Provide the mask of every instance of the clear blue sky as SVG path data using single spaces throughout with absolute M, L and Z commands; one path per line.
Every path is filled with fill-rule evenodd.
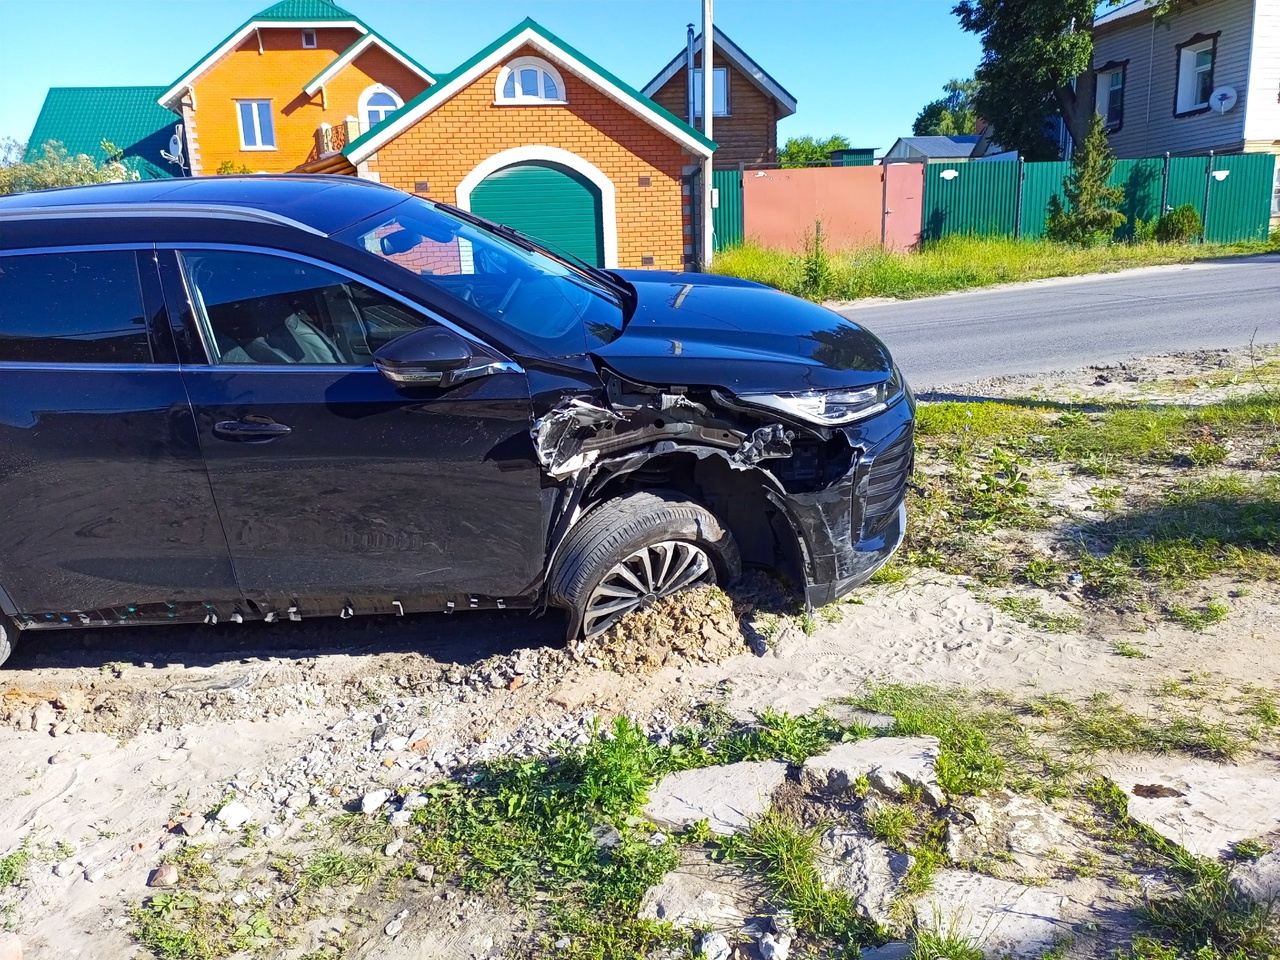
M 953 0 L 715 0 L 716 23 L 799 100 L 798 112 L 780 124 L 778 137 L 843 133 L 856 145 L 885 150 L 897 136 L 907 134 L 921 105 L 938 97 L 947 79 L 970 76 L 981 52 L 976 38 L 962 32 L 950 10 Z M 161 85 L 170 83 L 225 36 L 272 0 L 0 0 L 0 136 L 27 140 L 47 89 L 52 86 Z M 636 87 L 644 84 L 683 47 L 686 23 L 701 21 L 701 0 L 338 0 L 344 6 L 432 70 L 447 71 L 528 15 Z

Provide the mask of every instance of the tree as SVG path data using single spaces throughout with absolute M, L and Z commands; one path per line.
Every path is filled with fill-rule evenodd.
M 1076 144 L 1087 139 L 1096 109 L 1096 79 L 1092 69 L 1093 33 L 1097 0 L 958 0 L 953 10 L 965 30 L 981 36 L 984 56 L 974 75 L 981 85 L 976 100 L 976 112 L 995 127 L 997 140 L 1007 149 L 1016 149 L 1029 159 L 1049 159 L 1057 154 L 1046 132 L 1047 123 L 1055 114 L 1061 117 Z M 1161 18 L 1180 5 L 1195 0 L 1155 0 L 1154 14 Z M 1109 6 L 1121 0 L 1105 0 Z
M 1050 198 L 1046 232 L 1051 239 L 1081 245 L 1089 245 L 1110 241 L 1115 231 L 1128 220 L 1117 208 L 1124 200 L 1124 188 L 1107 186 L 1115 166 L 1115 158 L 1110 149 L 1102 117 L 1095 112 L 1088 134 L 1073 153 L 1070 171 L 1064 180 L 1063 191 L 1069 204 L 1065 208 L 1056 194 Z
M 790 138 L 779 152 L 778 156 L 779 166 L 786 168 L 813 166 L 831 166 L 830 153 L 835 150 L 850 148 L 851 144 L 844 136 L 834 135 L 821 141 L 811 136 Z
M 0 194 L 17 193 L 56 187 L 111 182 L 137 178 L 124 164 L 122 150 L 104 140 L 101 145 L 107 159 L 100 163 L 83 153 L 72 157 L 58 141 L 47 141 L 42 148 L 42 156 L 32 161 L 19 160 L 0 165 Z M 8 144 L 3 148 L 8 160 Z
M 12 137 L 7 137 L 0 140 L 0 168 L 9 167 L 21 162 L 27 149 L 27 144 Z
M 976 79 L 965 80 L 953 79 L 944 85 L 945 96 L 926 105 L 919 113 L 913 125 L 913 134 L 917 136 L 940 135 L 964 135 L 976 133 L 977 114 L 974 108 L 974 101 L 981 85 Z

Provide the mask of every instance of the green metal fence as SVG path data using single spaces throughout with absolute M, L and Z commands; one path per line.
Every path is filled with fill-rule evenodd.
M 937 239 L 948 234 L 1011 235 L 1015 234 L 1020 164 L 1006 162 L 986 162 L 982 163 L 930 163 L 926 165 L 922 230 L 924 240 Z
M 1217 156 L 1118 160 L 1109 183 L 1124 188 L 1125 196 L 1120 208 L 1128 221 L 1116 234 L 1121 240 L 1132 236 L 1137 222 L 1151 223 L 1167 210 L 1190 203 L 1201 216 L 1207 241 L 1230 242 L 1267 239 L 1276 156 L 1265 154 Z M 931 163 L 926 167 L 922 235 L 926 240 L 956 234 L 1040 237 L 1044 234 L 1050 199 L 1056 195 L 1063 203 L 1062 184 L 1070 169 L 1070 162 L 993 162 Z
M 713 210 L 713 251 L 718 251 L 730 246 L 742 244 L 744 234 L 744 213 L 741 174 L 739 170 L 713 170 L 713 186 L 718 192 L 718 205 Z

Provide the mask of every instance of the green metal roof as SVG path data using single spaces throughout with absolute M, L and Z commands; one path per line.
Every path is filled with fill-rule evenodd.
M 156 103 L 165 87 L 57 87 L 49 90 L 29 140 L 25 158 L 29 161 L 43 157 L 43 145 L 51 140 L 60 142 L 71 155 L 85 154 L 100 162 L 106 159 L 100 143 L 105 139 L 124 151 L 124 164 L 145 179 L 168 178 L 180 174 L 178 167 L 163 160 L 159 151 L 167 149 L 174 126 L 181 118 Z
M 476 65 L 484 61 L 525 30 L 530 30 L 551 45 L 559 49 L 597 73 L 610 84 L 645 108 L 680 128 L 682 132 L 714 151 L 716 144 L 696 129 L 618 78 L 611 72 L 547 30 L 531 18 L 526 18 L 448 74 L 438 75 L 436 85 L 430 87 L 344 148 L 343 155 L 349 156 L 381 132 L 386 125 L 401 115 L 440 95 L 454 80 Z
M 335 20 L 358 20 L 357 17 L 328 0 L 283 0 L 253 16 L 250 21 L 312 21 Z

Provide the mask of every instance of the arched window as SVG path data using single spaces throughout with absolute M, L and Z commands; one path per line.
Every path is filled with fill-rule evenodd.
M 556 68 L 540 58 L 523 57 L 512 61 L 503 67 L 498 76 L 496 94 L 496 101 L 500 104 L 563 104 L 567 102 L 562 77 Z
M 403 106 L 403 101 L 394 90 L 382 85 L 378 84 L 364 90 L 359 100 L 359 116 L 362 130 L 366 131 L 380 123 L 396 110 Z

